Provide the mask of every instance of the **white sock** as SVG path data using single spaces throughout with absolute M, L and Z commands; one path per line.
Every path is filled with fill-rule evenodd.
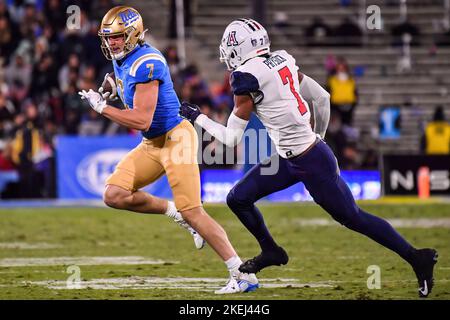
M 235 256 L 225 261 L 225 265 L 226 264 L 228 270 L 231 271 L 236 269 L 242 264 L 242 260 L 238 257 L 240 256 Z
M 176 207 L 173 201 L 168 201 L 168 205 L 165 214 L 166 215 L 171 218 L 174 219 L 178 220 L 182 219 L 182 217 L 180 213 L 178 212 Z

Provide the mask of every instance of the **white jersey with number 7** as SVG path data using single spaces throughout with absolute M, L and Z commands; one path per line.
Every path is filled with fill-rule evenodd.
M 256 114 L 266 128 L 271 139 L 275 145 L 279 155 L 286 158 L 298 155 L 307 149 L 316 140 L 316 135 L 310 125 L 311 114 L 307 102 L 301 97 L 299 90 L 298 67 L 294 58 L 284 50 L 272 52 L 268 55 L 256 57 L 247 61 L 236 69 L 231 75 L 231 86 L 234 95 L 251 94 L 256 107 Z

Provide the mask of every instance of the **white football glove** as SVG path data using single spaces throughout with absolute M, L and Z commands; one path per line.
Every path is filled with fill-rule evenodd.
M 118 99 L 116 85 L 114 81 L 110 76 L 109 78 L 110 73 L 106 73 L 103 80 L 102 84 L 98 90 L 98 91 L 102 96 L 105 100 L 109 100 L 114 101 Z M 108 82 L 111 87 L 112 91 L 113 92 L 104 92 L 104 87 Z
M 84 90 L 78 92 L 78 93 L 81 97 L 81 99 L 86 99 L 92 108 L 97 112 L 101 114 L 103 110 L 107 105 L 106 101 L 102 96 L 101 94 L 91 89 L 87 92 Z

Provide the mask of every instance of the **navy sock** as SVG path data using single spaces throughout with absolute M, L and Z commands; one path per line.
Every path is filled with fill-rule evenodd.
M 250 215 L 243 216 L 243 219 L 240 218 L 241 222 L 245 224 L 242 220 L 244 219 L 248 221 L 248 225 L 256 226 L 255 230 L 250 232 L 255 236 L 263 252 L 272 250 L 278 248 L 278 246 L 271 235 L 266 226 L 262 215 L 258 208 L 254 204 L 251 209 L 252 214 Z

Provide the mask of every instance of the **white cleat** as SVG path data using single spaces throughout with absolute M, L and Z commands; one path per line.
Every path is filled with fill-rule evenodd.
M 243 273 L 237 270 L 230 272 L 230 278 L 227 283 L 224 287 L 220 289 L 215 291 L 215 294 L 229 294 L 255 291 L 259 286 L 258 280 L 255 274 L 251 274 Z
M 203 248 L 205 246 L 206 242 L 200 234 L 195 230 L 183 219 L 174 219 L 174 221 L 182 227 L 186 229 L 190 232 L 193 237 L 196 248 L 199 250 Z

